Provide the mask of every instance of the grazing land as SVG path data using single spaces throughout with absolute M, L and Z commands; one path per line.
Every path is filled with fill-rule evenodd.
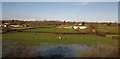
M 2 41 L 4 50 L 3 56 L 9 56 L 9 54 L 14 54 L 11 56 L 20 56 L 15 53 L 25 52 L 22 54 L 19 54 L 21 55 L 26 56 L 28 52 L 24 51 L 24 49 L 28 49 L 30 51 L 31 51 L 30 49 L 36 49 L 31 52 L 35 52 L 30 55 L 36 55 L 35 53 L 39 47 L 40 46 L 57 45 L 55 46 L 64 45 L 73 45 L 74 47 L 74 43 L 76 45 L 81 45 L 85 46 L 94 47 L 101 45 L 103 46 L 101 47 L 96 49 L 96 47 L 94 52 L 88 55 L 87 55 L 88 53 L 84 52 L 80 55 L 83 56 L 92 56 L 90 55 L 93 54 L 95 56 L 104 56 L 104 52 L 103 51 L 107 51 L 112 55 L 114 56 L 112 52 L 107 50 L 109 50 L 109 48 L 112 48 L 112 51 L 116 51 L 117 52 L 116 46 L 118 45 L 118 39 L 120 38 L 118 30 L 119 28 L 117 23 L 113 23 L 110 25 L 106 25 L 107 23 L 106 24 L 98 23 L 86 23 L 86 25 L 80 25 L 76 25 L 77 21 L 76 23 L 72 23 L 72 22 L 66 25 L 64 22 L 59 22 L 59 24 L 56 23 L 58 22 L 51 23 L 47 21 L 47 22 L 42 23 L 43 25 L 42 24 L 41 26 L 41 22 L 24 22 L 25 23 L 24 25 L 19 25 L 19 27 L 3 27 L 1 31 L 2 33 Z M 83 29 L 78 28 L 76 29 L 75 30 L 74 26 L 87 26 L 87 28 Z M 97 54 L 97 52 L 102 52 L 101 55 Z M 26 25 L 26 27 L 25 24 L 31 24 L 30 25 Z M 108 56 L 107 52 L 105 56 Z M 115 57 L 117 54 L 118 53 L 115 53 Z M 66 48 L 62 47 L 60 47 L 64 49 Z M 21 49 L 21 51 L 18 50 Z M 67 21 L 66 23 L 68 23 Z M 79 22 L 77 23 L 79 24 Z M 102 50 L 100 49 L 102 48 Z M 89 49 L 88 51 L 89 53 Z M 6 52 L 7 51 L 9 52 Z
M 36 45 L 37 43 L 46 42 L 47 42 L 51 44 L 82 44 L 89 45 L 104 44 L 108 44 L 112 45 L 117 44 L 117 40 L 111 39 L 113 38 L 111 37 L 115 35 L 106 35 L 104 38 L 104 36 L 92 35 L 84 34 L 86 35 L 78 34 L 56 34 L 52 33 L 52 32 L 69 32 L 67 33 L 74 32 L 78 32 L 72 29 L 66 29 L 52 28 L 37 28 L 35 29 L 23 30 L 26 31 L 33 31 L 33 32 L 19 32 L 7 33 L 3 34 L 3 41 L 6 40 L 10 41 L 8 40 L 10 40 L 14 42 L 18 42 L 15 44 L 19 44 L 32 45 Z M 34 33 L 34 31 L 38 31 L 38 32 L 40 31 L 47 32 L 51 32 L 51 33 L 36 33 L 36 32 Z M 61 37 L 62 39 L 63 40 L 59 40 L 59 38 L 57 37 Z M 7 45 L 6 43 L 5 45 Z

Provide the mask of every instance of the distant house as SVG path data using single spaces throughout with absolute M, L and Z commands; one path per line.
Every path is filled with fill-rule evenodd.
M 0 26 L 4 27 L 10 27 L 10 23 L 5 23 Z
M 3 27 L 7 27 L 7 25 L 3 25 Z
M 12 27 L 20 27 L 20 25 L 9 25 Z
M 80 24 L 76 24 L 72 26 L 68 25 L 62 25 L 57 28 L 64 28 L 71 29 L 69 28 L 78 29 L 85 29 L 89 27 L 87 26 L 82 26 L 81 22 Z
M 88 27 L 86 26 L 73 26 L 73 29 L 86 29 Z
M 0 26 L 3 27 L 20 27 L 22 25 L 17 24 L 5 23 L 1 25 Z
M 79 24 L 75 24 L 73 27 L 73 29 L 86 29 L 88 27 L 84 25 L 83 27 L 82 23 Z

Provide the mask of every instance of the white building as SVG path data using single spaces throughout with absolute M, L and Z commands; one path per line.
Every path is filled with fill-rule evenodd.
M 7 27 L 7 25 L 3 25 L 3 27 Z
M 11 25 L 11 27 L 20 27 L 20 25 Z
M 71 29 L 69 28 L 78 29 L 85 29 L 89 27 L 87 26 L 82 26 L 81 22 L 80 24 L 77 24 L 73 26 L 67 25 L 62 25 L 57 28 L 64 28 Z
M 88 27 L 86 26 L 73 26 L 73 29 L 86 29 Z

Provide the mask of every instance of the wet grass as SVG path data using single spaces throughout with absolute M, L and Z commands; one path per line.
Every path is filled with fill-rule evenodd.
M 6 46 L 8 47 L 3 46 L 3 51 L 2 49 L 3 54 L 2 52 L 2 57 L 35 57 L 36 49 L 35 47 L 28 47 L 22 46 L 18 45 L 20 46 Z
M 88 50 L 84 50 L 81 54 L 80 52 L 81 57 L 118 57 L 118 46 L 116 45 L 98 45 L 100 46 L 96 46 L 93 48 Z

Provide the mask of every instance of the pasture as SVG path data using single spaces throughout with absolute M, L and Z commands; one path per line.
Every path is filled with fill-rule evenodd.
M 77 32 L 73 29 L 69 29 L 61 28 L 39 28 L 40 27 L 37 28 L 28 30 L 24 30 L 27 31 L 40 32 L 64 32 L 71 33 L 75 33 Z
M 61 51 L 61 48 L 65 50 L 69 48 L 70 50 L 69 46 L 68 48 L 64 47 L 64 45 L 72 46 L 71 49 L 76 48 L 75 50 L 72 50 L 78 52 L 77 48 L 82 48 L 79 45 L 83 46 L 83 48 L 87 46 L 89 47 L 93 46 L 102 45 L 109 46 L 114 45 L 112 46 L 117 45 L 118 45 L 118 41 L 116 38 L 114 39 L 113 40 L 113 36 L 119 36 L 116 34 L 106 34 L 106 36 L 102 36 L 94 34 L 77 34 L 75 33 L 81 32 L 85 32 L 89 31 L 89 29 L 81 30 L 77 30 L 77 31 L 73 29 L 57 28 L 44 28 L 38 27 L 40 28 L 31 28 L 33 29 L 25 28 L 11 28 L 11 30 L 16 30 L 12 32 L 4 33 L 2 35 L 2 40 L 3 52 L 3 56 L 19 56 L 17 57 L 24 56 L 24 57 L 28 56 L 27 53 L 32 54 L 29 56 L 37 55 L 36 52 L 36 51 L 40 53 L 42 53 L 37 50 L 37 48 L 38 50 L 40 46 L 44 46 L 41 48 L 40 49 L 47 49 L 43 47 L 47 46 L 50 45 L 54 45 L 58 46 L 57 50 L 56 50 L 57 52 L 56 53 L 59 52 Z M 62 33 L 71 33 L 69 34 L 57 34 L 53 32 Z M 59 48 L 59 44 L 60 46 L 62 43 L 63 47 Z M 53 47 L 53 50 L 51 51 L 50 49 L 50 53 L 51 52 L 55 53 L 54 51 L 53 52 L 54 48 Z M 104 32 L 104 28 L 99 28 L 102 29 Z M 48 47 L 47 47 L 49 51 L 49 48 L 52 46 Z M 22 54 L 17 54 L 20 53 L 23 52 Z M 69 53 L 72 51 L 67 52 Z M 73 33 L 75 34 L 70 34 Z M 33 49 L 35 50 L 30 50 Z M 26 52 L 29 51 L 31 52 Z M 75 53 L 78 54 L 80 53 Z M 108 28 L 107 30 L 109 30 Z M 46 51 L 47 51 L 47 50 L 44 50 Z M 51 53 L 50 55 L 52 55 Z M 38 56 L 40 56 L 39 54 Z M 103 50 L 104 52 L 104 49 Z
M 117 40 L 113 40 L 111 36 L 101 37 L 103 36 L 91 35 L 87 35 L 73 34 L 67 34 L 63 35 L 59 34 L 45 33 L 29 33 L 19 32 L 17 33 L 11 33 L 3 34 L 3 41 L 6 40 L 6 41 L 9 40 L 7 41 L 18 42 L 14 45 L 18 44 L 19 45 L 36 45 L 43 42 L 47 42 L 51 44 L 77 44 L 90 45 L 103 44 L 107 44 L 112 45 L 117 44 Z M 62 39 L 61 41 L 59 38 L 60 36 Z M 4 44 L 2 45 L 8 45 L 6 44 L 2 43 Z M 10 46 L 12 44 L 11 42 Z
M 79 32 L 84 33 L 88 33 L 90 30 L 89 26 L 87 29 L 80 29 L 76 31 L 77 30 L 70 28 L 71 29 L 60 28 L 54 27 L 50 27 L 46 28 L 48 27 L 43 28 L 41 27 L 36 27 L 38 28 L 28 30 L 24 30 L 24 31 L 37 32 L 58 32 L 71 33 L 78 33 Z M 102 26 L 98 27 L 100 26 L 96 27 L 96 31 L 97 30 L 101 32 L 110 33 L 118 33 L 118 29 L 120 29 L 118 27 L 104 26 Z

